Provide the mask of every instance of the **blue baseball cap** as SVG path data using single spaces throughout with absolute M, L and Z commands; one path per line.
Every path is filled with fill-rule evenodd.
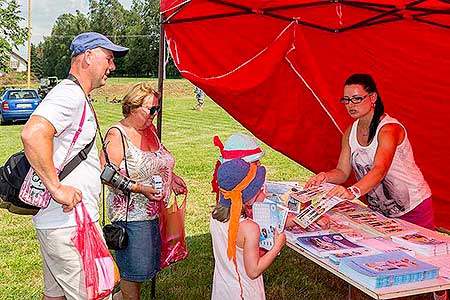
M 113 43 L 105 36 L 99 33 L 93 32 L 88 32 L 77 35 L 73 40 L 70 46 L 70 50 L 72 51 L 72 57 L 76 56 L 85 52 L 85 51 L 99 47 L 112 51 L 115 57 L 121 57 L 125 56 L 128 52 L 129 48 L 124 47 L 117 45 Z

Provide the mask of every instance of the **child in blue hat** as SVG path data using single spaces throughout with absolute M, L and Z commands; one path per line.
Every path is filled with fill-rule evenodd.
M 234 299 L 265 300 L 265 294 L 262 273 L 273 261 L 287 241 L 284 233 L 278 233 L 275 229 L 274 244 L 273 248 L 260 257 L 259 252 L 259 244 L 260 230 L 258 224 L 252 220 L 252 203 L 263 201 L 265 197 L 264 186 L 266 171 L 264 167 L 253 163 L 249 163 L 241 159 L 234 159 L 221 164 L 217 172 L 217 179 L 220 192 L 219 202 L 211 214 L 210 227 L 212 237 L 215 265 L 211 300 Z

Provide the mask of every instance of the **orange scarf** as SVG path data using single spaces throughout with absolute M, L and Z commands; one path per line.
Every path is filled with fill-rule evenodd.
M 225 199 L 231 199 L 231 204 L 230 219 L 228 233 L 228 242 L 227 255 L 229 259 L 236 259 L 236 242 L 240 216 L 241 214 L 243 202 L 242 201 L 242 192 L 252 181 L 256 177 L 257 165 L 251 162 L 249 171 L 245 178 L 232 190 L 228 191 L 221 189 L 220 190 L 223 195 Z

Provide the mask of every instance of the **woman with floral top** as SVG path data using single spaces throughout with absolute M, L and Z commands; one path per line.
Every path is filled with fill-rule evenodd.
M 139 299 L 140 287 L 143 281 L 153 278 L 160 269 L 161 242 L 158 217 L 159 201 L 168 202 L 172 191 L 176 194 L 185 194 L 187 190 L 186 184 L 180 177 L 173 173 L 175 162 L 173 155 L 160 143 L 153 121 L 160 109 L 158 105 L 158 93 L 146 82 L 134 84 L 122 101 L 122 111 L 124 118 L 116 124 L 110 128 L 105 139 L 106 149 L 111 163 L 117 166 L 124 175 L 136 182 L 132 187 L 127 210 L 127 203 L 128 197 L 118 190 L 110 190 L 107 199 L 108 214 L 110 221 L 126 228 L 128 235 L 128 245 L 126 249 L 115 251 L 117 263 L 120 271 L 122 295 L 124 299 Z M 156 175 L 161 176 L 163 189 L 161 196 L 155 195 L 151 178 Z M 102 154 L 102 164 L 106 163 Z M 119 300 L 120 296 L 114 298 Z

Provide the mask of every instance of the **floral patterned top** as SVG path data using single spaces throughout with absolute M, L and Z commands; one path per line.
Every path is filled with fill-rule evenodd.
M 127 162 L 129 175 L 131 179 L 139 183 L 151 185 L 152 176 L 157 175 L 161 176 L 163 183 L 163 190 L 166 194 L 164 201 L 168 203 L 171 193 L 171 185 L 173 170 L 175 164 L 175 160 L 172 154 L 161 144 L 156 152 L 147 151 L 143 151 L 132 143 L 126 134 L 125 130 L 118 125 L 112 127 L 119 129 L 125 137 L 125 142 L 128 147 L 125 154 Z M 138 193 L 132 193 L 129 204 L 127 221 L 137 221 L 152 220 L 158 218 L 159 202 L 151 201 L 142 194 Z M 125 195 L 120 191 L 109 188 L 109 193 L 107 197 L 108 216 L 111 222 L 120 221 L 125 221 L 127 201 Z M 124 160 L 122 160 L 120 167 L 121 173 L 126 174 Z

